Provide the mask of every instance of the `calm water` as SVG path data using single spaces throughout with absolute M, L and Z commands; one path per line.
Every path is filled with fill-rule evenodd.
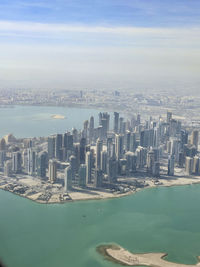
M 78 129 L 82 129 L 83 123 L 85 120 L 89 119 L 91 115 L 93 115 L 97 124 L 98 122 L 98 116 L 99 110 L 89 109 L 72 108 L 62 107 L 50 107 L 28 106 L 16 106 L 12 108 L 0 108 L 0 137 L 1 137 L 9 133 L 13 134 L 17 137 L 23 137 L 46 136 L 52 134 L 65 132 L 67 130 L 71 130 L 73 126 Z M 67 118 L 63 119 L 53 119 L 51 116 L 56 114 L 63 115 Z
M 173 261 L 191 264 L 196 263 L 196 256 L 200 254 L 200 185 L 179 187 L 147 189 L 128 197 L 110 200 L 78 202 L 54 205 L 41 205 L 7 192 L 0 191 L 0 258 L 10 267 L 66 267 L 111 267 L 116 265 L 103 259 L 95 250 L 96 246 L 100 244 L 114 242 L 134 252 L 165 252 L 169 254 L 168 259 Z M 97 117 L 98 111 L 60 108 L 26 107 L 17 107 L 13 109 L 0 109 L 0 115 L 1 135 L 11 132 L 17 136 L 33 136 L 46 135 L 56 132 L 62 132 L 74 126 L 80 128 L 83 121 L 93 114 Z M 66 120 L 53 120 L 49 117 L 53 114 L 60 114 L 68 116 Z
M 190 186 L 153 189 L 147 189 L 131 196 L 119 199 L 98 201 L 92 201 L 69 203 L 59 205 L 46 205 L 38 204 L 14 195 L 8 192 L 0 191 L 0 256 L 8 266 L 23 267 L 31 266 L 46 267 L 62 266 L 85 267 L 101 267 L 99 266 L 111 267 L 116 265 L 110 262 L 105 261 L 101 256 L 96 253 L 95 248 L 98 244 L 110 242 L 114 242 L 119 244 L 126 248 L 135 252 L 165 252 L 169 253 L 168 259 L 174 261 L 186 263 L 196 263 L 195 255 L 200 255 L 200 185 Z

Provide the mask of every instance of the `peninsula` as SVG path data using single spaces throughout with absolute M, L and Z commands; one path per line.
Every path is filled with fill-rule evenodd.
M 97 246 L 97 251 L 101 254 L 108 260 L 127 266 L 138 266 L 143 265 L 141 266 L 158 267 L 191 267 L 200 266 L 200 262 L 195 265 L 191 265 L 175 263 L 167 261 L 164 258 L 168 255 L 165 253 L 156 253 L 136 254 L 132 253 L 117 245 L 102 245 L 98 247 Z M 198 255 L 198 260 L 200 260 L 200 258 Z
M 120 117 L 118 112 L 113 113 L 113 128 L 110 130 L 110 114 L 106 112 L 99 112 L 99 126 L 95 128 L 94 116 L 83 122 L 83 128 L 79 130 L 73 128 L 71 132 L 59 133 L 46 137 L 22 138 L 16 138 L 10 133 L 0 140 L 0 188 L 40 203 L 62 203 L 68 201 L 111 198 L 129 195 L 144 188 L 162 186 L 186 185 L 200 183 L 200 167 L 199 130 L 182 125 L 181 121 L 174 119 L 172 112 L 167 112 L 166 118 L 153 119 L 151 116 L 148 121 L 143 121 L 140 114 L 126 118 Z M 55 115 L 55 118 L 63 118 L 62 115 Z

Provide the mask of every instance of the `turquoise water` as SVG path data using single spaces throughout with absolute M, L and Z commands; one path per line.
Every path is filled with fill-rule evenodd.
M 54 205 L 42 205 L 4 191 L 0 190 L 0 258 L 10 267 L 84 267 L 110 267 L 117 265 L 107 261 L 95 251 L 97 245 L 114 242 L 136 253 L 155 252 L 163 252 L 168 253 L 168 260 L 191 264 L 196 263 L 196 256 L 200 254 L 200 185 L 165 188 L 146 189 L 134 195 L 124 198 L 108 200 L 78 202 Z M 11 132 L 18 137 L 31 136 L 45 136 L 57 132 L 62 132 L 73 127 L 81 128 L 84 120 L 89 118 L 93 114 L 97 120 L 99 111 L 95 110 L 73 109 L 54 107 L 25 107 L 19 106 L 14 108 L 0 109 L 0 137 Z M 54 114 L 59 114 L 67 116 L 66 120 L 54 120 L 50 117 Z
M 8 192 L 0 191 L 0 212 L 1 216 L 0 223 L 0 256 L 8 266 L 23 267 L 29 266 L 48 267 L 54 266 L 93 267 L 98 267 L 103 266 L 107 267 L 116 266 L 115 264 L 104 260 L 102 256 L 96 253 L 95 249 L 98 244 L 114 242 L 134 252 L 166 252 L 169 254 L 168 259 L 172 261 L 195 264 L 196 260 L 196 256 L 200 254 L 200 185 L 193 186 L 184 186 L 168 188 L 161 188 L 147 189 L 131 196 L 118 199 L 95 201 L 78 202 L 54 205 L 44 205 L 35 203 L 12 194 Z
M 85 120 L 89 119 L 91 115 L 93 115 L 97 124 L 98 122 L 98 116 L 99 110 L 89 109 L 72 108 L 62 107 L 51 107 L 29 106 L 16 106 L 12 108 L 0 108 L 0 137 L 12 132 L 16 137 L 24 137 L 47 136 L 51 134 L 60 133 L 70 130 L 74 127 L 78 129 L 82 129 L 83 123 Z M 63 115 L 67 118 L 63 119 L 54 119 L 50 117 L 56 114 Z

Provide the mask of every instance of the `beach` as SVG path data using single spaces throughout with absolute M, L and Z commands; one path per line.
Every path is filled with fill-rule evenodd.
M 136 254 L 132 253 L 125 249 L 117 245 L 104 245 L 97 247 L 97 251 L 101 254 L 107 259 L 114 262 L 119 263 L 123 265 L 130 266 L 136 266 L 143 265 L 141 266 L 160 267 L 189 267 L 200 266 L 200 262 L 195 265 L 191 265 L 175 263 L 167 261 L 164 258 L 168 255 L 165 253 L 156 253 Z M 200 257 L 198 257 L 198 260 L 200 260 Z

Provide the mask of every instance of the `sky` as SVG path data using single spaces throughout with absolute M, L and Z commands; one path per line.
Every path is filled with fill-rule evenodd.
M 184 90 L 189 92 L 197 90 L 200 82 L 200 0 L 81 0 L 0 0 L 0 88 L 55 89 L 104 89 L 114 90 L 118 89 L 141 90 L 166 90 L 170 89 Z

